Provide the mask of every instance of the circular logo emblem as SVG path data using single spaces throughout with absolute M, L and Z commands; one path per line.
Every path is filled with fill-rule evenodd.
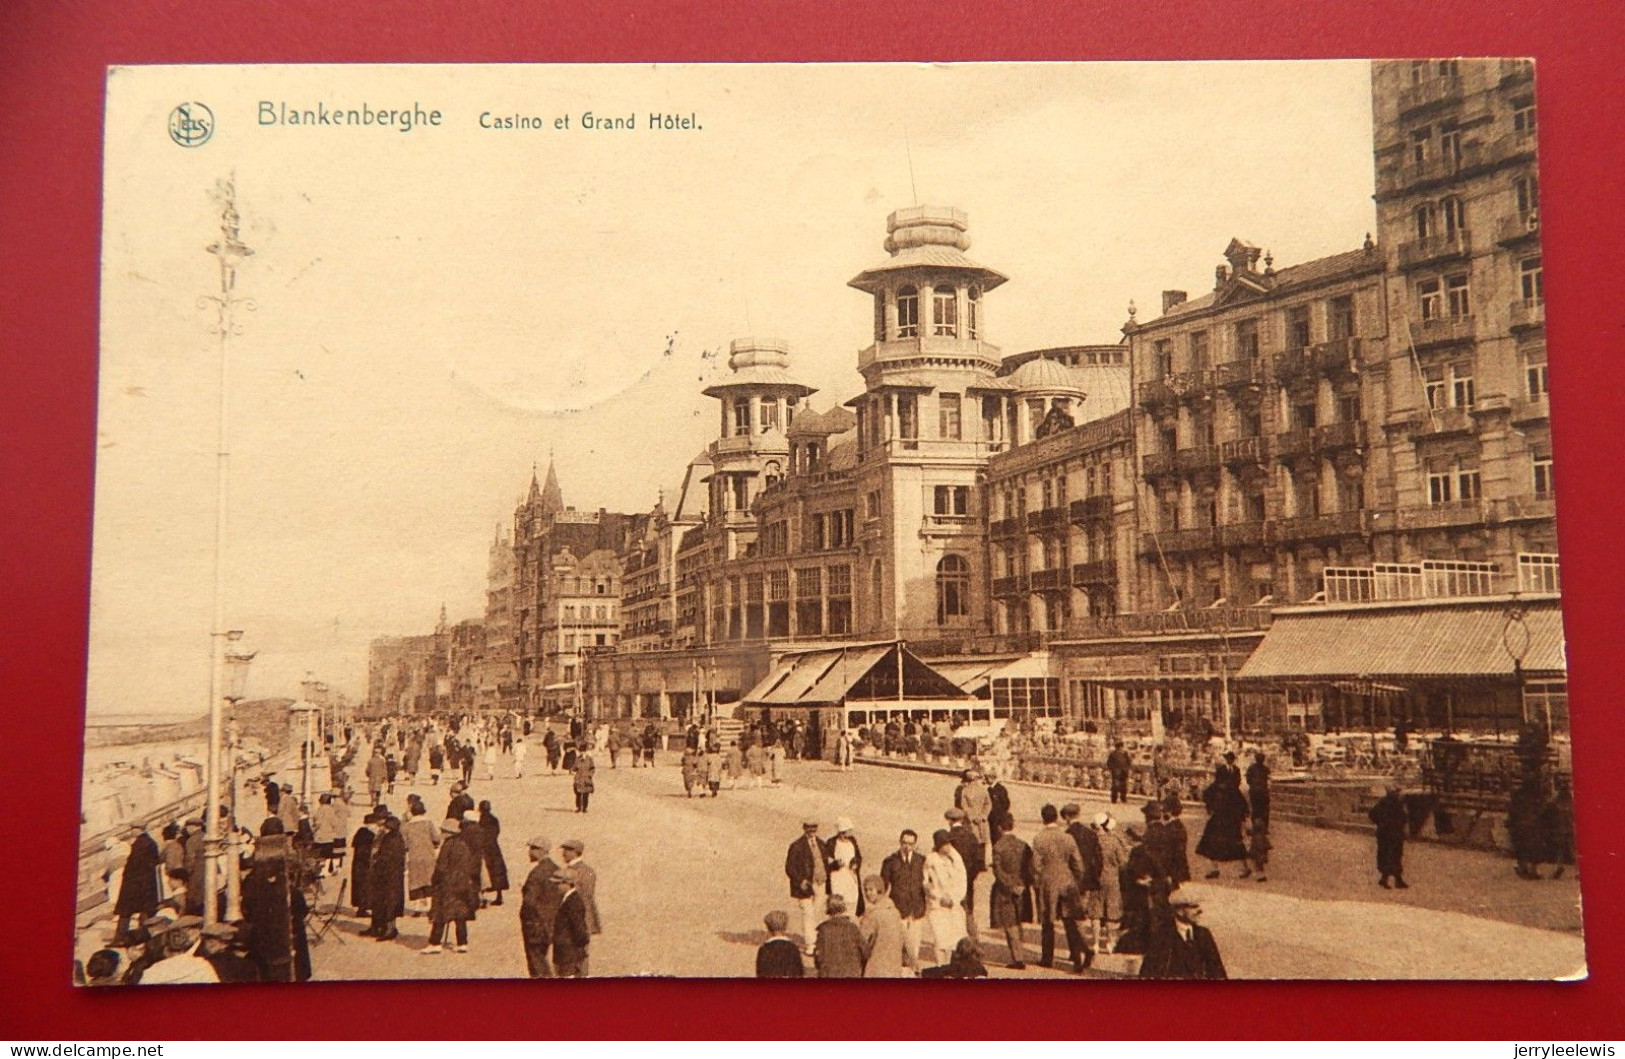
M 201 146 L 210 139 L 214 130 L 215 120 L 210 108 L 199 102 L 186 102 L 175 107 L 169 115 L 168 124 L 169 135 L 178 145 L 189 148 Z

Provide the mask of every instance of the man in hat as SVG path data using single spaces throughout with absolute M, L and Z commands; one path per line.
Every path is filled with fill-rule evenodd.
M 297 834 L 302 805 L 297 797 L 291 784 L 283 784 L 276 814 L 282 821 L 287 834 Z
M 456 780 L 451 787 L 451 795 L 446 812 L 446 819 L 461 821 L 466 813 L 473 812 L 476 808 L 475 801 L 468 792 L 468 783 Z
M 115 945 L 127 944 L 131 920 L 149 916 L 156 912 L 159 899 L 159 871 L 162 860 L 158 845 L 147 832 L 144 824 L 137 823 L 127 827 L 124 837 L 129 844 L 129 852 L 123 866 L 115 899 L 114 913 L 119 918 L 113 941 Z
M 468 951 L 467 921 L 475 917 L 479 902 L 479 886 L 480 856 L 463 834 L 460 820 L 448 819 L 441 822 L 441 828 L 446 836 L 440 847 L 435 866 L 431 910 L 431 932 L 428 945 L 420 951 L 420 955 L 435 955 L 444 951 L 442 946 L 448 923 L 454 926 L 456 951 L 463 954 Z
M 1239 790 L 1243 779 L 1242 772 L 1237 762 L 1236 752 L 1227 750 L 1223 755 L 1224 768 L 1232 783 Z
M 388 779 L 388 765 L 381 745 L 375 743 L 365 770 L 370 804 L 375 805 L 379 802 L 384 787 Z
M 989 819 L 993 809 L 992 799 L 979 771 L 975 769 L 967 769 L 962 774 L 962 781 L 955 791 L 954 806 L 964 812 L 967 826 L 977 838 L 983 847 L 984 855 L 990 839 L 989 830 Z
M 529 975 L 533 978 L 547 978 L 552 976 L 549 954 L 553 931 L 563 894 L 562 889 L 552 880 L 561 868 L 551 857 L 552 844 L 546 836 L 535 836 L 527 842 L 529 858 L 533 866 L 522 886 L 520 913 L 522 937 Z
M 787 932 L 789 918 L 786 912 L 778 909 L 765 914 L 764 920 L 769 936 L 758 949 L 756 960 L 756 978 L 800 978 L 806 976 L 801 952 Z
M 1394 887 L 1404 889 L 1409 887 L 1403 876 L 1403 853 L 1406 833 L 1407 815 L 1398 784 L 1388 784 L 1385 795 L 1368 811 L 1368 817 L 1376 827 L 1376 860 L 1380 886 L 1388 889 L 1392 878 Z
M 976 880 L 986 869 L 985 847 L 983 841 L 970 826 L 968 812 L 955 806 L 944 813 L 949 826 L 949 833 L 954 846 L 959 853 L 966 877 L 966 888 L 963 898 L 963 904 L 967 935 L 974 937 L 978 931 L 974 908 L 975 900 Z
M 805 953 L 812 956 L 816 929 L 819 918 L 819 905 L 828 890 L 827 850 L 823 841 L 818 838 L 819 823 L 809 815 L 803 822 L 803 835 L 788 846 L 784 870 L 789 882 L 790 894 L 800 908 L 803 928 L 802 941 Z
M 163 936 L 164 957 L 145 970 L 140 979 L 140 984 L 147 985 L 171 984 L 215 984 L 221 981 L 209 962 L 197 954 L 203 922 L 201 917 L 189 915 L 178 918 Z
M 552 932 L 554 970 L 557 977 L 564 978 L 572 977 L 583 978 L 588 977 L 588 956 L 591 934 L 588 924 L 586 906 L 576 884 L 579 880 L 576 871 L 568 866 L 555 872 L 551 879 L 560 891 L 560 901 Z
M 261 980 L 259 969 L 238 944 L 238 929 L 234 924 L 220 922 L 203 927 L 199 953 L 213 968 L 220 982 L 256 982 Z
M 188 914 L 201 916 L 205 906 L 204 884 L 204 866 L 206 857 L 204 839 L 204 822 L 199 816 L 186 820 L 182 837 L 186 874 L 185 896 L 183 910 Z
M 1139 977 L 1152 979 L 1225 980 L 1227 975 L 1215 941 L 1210 931 L 1199 923 L 1201 907 L 1195 900 L 1182 899 L 1171 902 L 1172 918 L 1154 930 L 1139 972 Z
M 1110 778 L 1110 802 L 1115 803 L 1127 803 L 1128 780 L 1132 764 L 1132 760 L 1122 740 L 1117 740 L 1112 751 L 1107 755 L 1106 768 Z
M 145 917 L 140 924 L 145 940 L 140 951 L 130 962 L 123 975 L 123 984 L 130 985 L 139 984 L 147 968 L 163 958 L 165 954 L 164 936 L 177 919 L 177 913 L 168 907 L 160 907 L 153 915 Z
M 596 886 L 596 871 L 584 862 L 584 843 L 579 839 L 567 839 L 560 847 L 565 866 L 574 873 L 574 884 L 582 899 L 590 934 L 601 934 L 601 922 L 595 896 Z
M 1041 810 L 1042 827 L 1032 841 L 1034 894 L 1034 912 L 1040 925 L 1041 953 L 1040 965 L 1047 968 L 1053 965 L 1055 942 L 1054 921 L 1059 918 L 1062 922 L 1074 968 L 1079 973 L 1092 962 L 1093 952 L 1085 946 L 1077 922 L 1083 915 L 1078 881 L 1083 872 L 1082 858 L 1075 839 L 1060 827 L 1060 814 L 1053 804 L 1045 804 Z
M 881 877 L 902 921 L 906 959 L 909 967 L 917 969 L 921 932 L 927 909 L 924 885 L 924 856 L 917 851 L 918 835 L 912 829 L 904 829 L 899 836 L 899 850 L 885 857 L 881 869 Z
M 1096 830 L 1081 820 L 1081 807 L 1075 803 L 1068 803 L 1060 809 L 1061 824 L 1077 845 L 1083 866 L 1078 878 L 1082 910 L 1086 919 L 1098 921 L 1100 917 L 1098 909 L 1101 902 L 1101 878 L 1104 868 L 1104 857 L 1099 835 Z M 1099 931 L 1096 927 L 1093 947 L 1099 947 Z

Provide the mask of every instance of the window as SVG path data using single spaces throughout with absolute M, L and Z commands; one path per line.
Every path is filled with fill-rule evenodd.
M 1100 466 L 1100 491 L 1102 495 L 1111 495 L 1112 491 L 1112 464 L 1108 461 Z
M 916 441 L 918 437 L 918 395 L 913 393 L 901 393 L 896 395 L 896 402 L 898 422 L 898 436 L 906 442 Z M 906 443 L 904 447 L 915 447 Z
M 1287 311 L 1287 335 L 1289 348 L 1297 349 L 1309 346 L 1311 339 L 1310 315 L 1308 306 L 1296 306 Z
M 1560 575 L 1559 558 L 1556 554 L 1546 553 L 1520 553 L 1517 557 L 1520 590 L 1538 592 L 1560 592 Z M 1531 685 L 1530 691 L 1542 685 Z M 1551 685 L 1560 688 L 1563 685 Z
M 567 652 L 576 650 L 577 644 L 577 636 L 574 634 L 567 634 L 564 638 L 564 648 Z
M 1464 204 L 1460 198 L 1452 196 L 1442 200 L 1440 204 L 1440 211 L 1443 228 L 1443 233 L 1447 239 L 1455 239 L 1466 231 L 1467 225 Z
M 1343 295 L 1331 299 L 1328 305 L 1328 330 L 1332 339 L 1337 340 L 1354 337 L 1356 333 L 1356 318 L 1354 297 L 1350 295 Z
M 1538 196 L 1538 178 L 1533 175 L 1526 175 L 1515 178 L 1513 185 L 1518 211 L 1526 216 L 1538 210 L 1539 201 Z
M 1481 495 L 1481 483 L 1480 472 L 1476 469 L 1457 471 L 1457 495 L 1462 501 L 1477 500 Z
M 1459 77 L 1459 61 L 1455 59 L 1438 60 L 1438 74 L 1441 79 L 1454 80 Z
M 1262 415 L 1257 409 L 1241 409 L 1238 414 L 1240 436 L 1246 438 L 1255 438 L 1262 435 Z
M 1436 279 L 1422 281 L 1418 285 L 1419 304 L 1421 318 L 1424 322 L 1443 318 L 1443 299 L 1441 282 Z
M 1413 86 L 1419 86 L 1424 83 L 1427 74 L 1428 64 L 1426 60 L 1418 60 L 1412 62 L 1410 68 L 1410 81 Z
M 896 298 L 897 310 L 898 338 L 915 337 L 918 333 L 918 293 L 914 286 L 906 286 L 899 289 Z
M 1431 139 L 1432 131 L 1430 127 L 1424 127 L 1411 132 L 1411 161 L 1414 166 L 1421 166 L 1426 162 L 1428 155 L 1428 147 Z
M 969 488 L 965 486 L 938 485 L 934 489 L 934 513 L 938 515 L 964 516 L 968 514 L 968 500 Z
M 1513 119 L 1513 127 L 1516 132 L 1523 135 L 1533 135 L 1536 131 L 1536 114 L 1532 98 L 1526 98 L 1514 102 Z
M 602 633 L 594 635 L 594 645 L 600 647 L 607 646 L 607 635 Z
M 1452 499 L 1452 474 L 1443 472 L 1430 472 L 1427 477 L 1429 492 L 1429 504 L 1434 505 L 1450 503 Z
M 780 428 L 780 408 L 777 400 L 764 400 L 761 404 L 761 418 L 760 431 L 763 433 Z
M 1537 363 L 1533 362 L 1526 363 L 1525 370 L 1527 392 L 1529 397 L 1537 397 L 1548 393 L 1548 369 L 1546 363 L 1543 359 Z
M 1541 257 L 1537 256 L 1522 259 L 1519 264 L 1519 274 L 1520 292 L 1523 303 L 1527 306 L 1535 306 L 1543 304 L 1543 282 Z
M 1413 212 L 1415 235 L 1418 240 L 1425 240 L 1433 234 L 1433 206 L 1427 202 L 1417 206 Z
M 866 518 L 870 520 L 877 519 L 881 516 L 881 494 L 877 489 L 866 493 L 865 502 Z
M 933 335 L 956 337 L 958 333 L 957 312 L 957 293 L 953 287 L 939 286 L 933 289 Z
M 980 324 L 980 308 L 981 292 L 979 287 L 971 286 L 967 292 L 967 316 L 968 338 L 975 339 L 979 338 Z
M 841 635 L 851 632 L 852 607 L 851 568 L 845 564 L 827 568 L 828 596 L 828 625 L 826 632 L 832 635 Z M 877 592 L 880 587 L 877 579 Z
M 1538 455 L 1533 457 L 1532 464 L 1532 481 L 1535 494 L 1542 497 L 1549 496 L 1555 493 L 1552 458 L 1548 455 Z
M 1259 354 L 1259 339 L 1258 322 L 1255 318 L 1238 321 L 1235 325 L 1234 334 L 1238 353 L 1240 358 L 1249 360 L 1256 359 Z M 1205 363 L 1196 365 L 1197 371 L 1206 367 Z
M 1448 313 L 1453 318 L 1464 318 L 1471 315 L 1470 293 L 1467 273 L 1463 273 L 1445 277 L 1445 291 Z
M 1361 419 L 1361 401 L 1359 393 L 1341 395 L 1337 401 L 1339 419 L 1343 422 L 1355 422 Z
M 1210 362 L 1209 351 L 1209 334 L 1205 331 L 1197 331 L 1189 335 L 1190 370 L 1195 371 L 1207 370 Z
M 823 633 L 822 582 L 822 570 L 816 567 L 797 569 L 795 581 L 796 599 L 795 621 L 797 635 L 811 634 L 816 635 Z
M 1456 408 L 1472 408 L 1475 403 L 1475 390 L 1473 377 L 1469 375 L 1453 375 L 1452 402 Z
M 1298 430 L 1310 430 L 1317 426 L 1317 413 L 1315 404 L 1311 402 L 1295 404 L 1292 408 L 1292 420 L 1294 428 Z
M 939 437 L 946 439 L 958 440 L 962 437 L 961 414 L 961 395 L 957 393 L 940 393 L 938 397 L 939 409 Z
M 1439 137 L 1441 157 L 1453 164 L 1459 164 L 1462 152 L 1462 134 L 1459 128 L 1440 129 Z
M 600 605 L 596 609 L 595 617 L 598 622 L 603 622 L 608 620 L 608 607 Z
M 854 509 L 843 509 L 829 513 L 829 547 L 833 549 L 849 546 L 853 542 Z
M 1158 339 L 1154 344 L 1154 361 L 1152 374 L 1156 377 L 1161 378 L 1171 374 L 1173 370 L 1171 341 L 1167 339 Z
M 970 571 L 968 562 L 960 555 L 945 555 L 938 565 L 936 573 L 937 593 L 937 624 L 947 624 L 954 619 L 967 617 L 969 613 Z
M 564 605 L 563 610 L 563 620 L 566 622 L 574 622 L 576 618 L 576 609 L 574 605 Z
M 749 398 L 737 398 L 733 403 L 734 421 L 734 428 L 733 432 L 735 436 L 748 436 L 751 432 L 751 403 Z

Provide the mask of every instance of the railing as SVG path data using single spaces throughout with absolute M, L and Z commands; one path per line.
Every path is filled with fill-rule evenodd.
M 1511 411 L 1511 421 L 1516 424 L 1536 421 L 1549 418 L 1549 398 L 1546 393 L 1532 396 L 1513 398 L 1510 403 Z
M 1483 504 L 1478 499 L 1404 508 L 1396 511 L 1396 523 L 1401 530 L 1440 528 L 1482 524 L 1486 522 Z
M 1267 524 L 1263 522 L 1247 522 L 1234 524 L 1220 525 L 1218 533 L 1219 544 L 1223 548 L 1230 549 L 1251 546 L 1262 546 L 1266 541 Z
M 1412 342 L 1418 349 L 1433 346 L 1472 341 L 1476 338 L 1476 318 L 1470 315 L 1462 316 L 1443 316 L 1410 324 Z
M 1508 161 L 1534 158 L 1537 150 L 1536 138 L 1533 132 L 1516 131 L 1489 142 L 1466 142 L 1455 154 L 1433 156 L 1419 163 L 1406 161 L 1377 172 L 1376 191 L 1379 196 L 1388 195 L 1418 185 L 1449 180 L 1474 170 L 1496 166 Z
M 1302 516 L 1276 520 L 1271 527 L 1272 536 L 1278 541 L 1307 540 L 1359 535 L 1365 532 L 1365 515 L 1363 511 L 1356 510 L 1311 516 Z
M 1450 434 L 1469 433 L 1475 429 L 1476 423 L 1469 408 L 1456 406 L 1433 409 L 1430 416 L 1425 410 L 1417 427 L 1417 434 L 1425 436 L 1441 436 Z
M 1268 458 L 1270 449 L 1269 439 L 1264 437 L 1249 437 L 1224 441 L 1220 447 L 1221 461 L 1227 465 L 1233 465 L 1264 462 Z
M 1180 474 L 1189 475 L 1217 469 L 1220 464 L 1220 449 L 1215 446 L 1200 446 L 1179 450 L 1175 454 L 1175 468 Z
M 1401 244 L 1398 249 L 1398 264 L 1401 269 L 1408 269 L 1437 261 L 1468 256 L 1471 251 L 1470 233 L 1464 229 L 1456 232 L 1441 233 Z
M 1527 210 L 1501 219 L 1497 225 L 1497 242 L 1502 245 L 1508 245 L 1539 237 L 1540 229 L 1539 215 L 1537 210 Z
M 1543 326 L 1545 317 L 1543 299 L 1521 299 L 1510 303 L 1509 310 L 1510 326 L 1513 331 Z
M 1508 521 L 1543 520 L 1555 518 L 1555 496 L 1551 493 L 1522 496 L 1510 496 L 1496 503 L 1501 518 Z
M 1173 475 L 1175 464 L 1175 453 L 1171 452 L 1146 453 L 1142 458 L 1142 472 L 1145 478 L 1164 477 Z
M 1225 389 L 1248 386 L 1260 386 L 1266 382 L 1268 374 L 1267 368 L 1268 362 L 1263 356 L 1219 364 L 1213 369 L 1215 385 Z
M 1290 460 L 1309 455 L 1314 452 L 1314 428 L 1304 428 L 1285 432 L 1275 437 L 1273 447 L 1275 456 L 1282 460 Z
M 1175 374 L 1168 379 L 1170 388 L 1177 397 L 1184 399 L 1211 389 L 1213 385 L 1213 376 L 1211 370 L 1199 369 Z
M 1313 432 L 1313 445 L 1317 451 L 1332 451 L 1349 448 L 1364 448 L 1367 442 L 1366 425 L 1361 419 L 1323 425 L 1315 428 Z
M 1022 531 L 1022 521 L 1020 517 L 1011 517 L 991 522 L 989 529 L 990 536 L 996 539 L 1001 539 L 1019 536 Z
M 1408 86 L 1398 93 L 1398 113 L 1403 116 L 1420 109 L 1460 98 L 1463 92 L 1461 79 L 1457 77 L 1430 77 L 1419 84 Z
M 1069 587 L 1069 572 L 1066 567 L 1059 568 L 1035 570 L 1030 573 L 1030 586 L 1032 591 L 1049 591 L 1062 590 Z
M 1176 403 L 1177 398 L 1175 392 L 1165 380 L 1149 380 L 1139 384 L 1139 403 L 1148 406 L 1153 406 Z
M 1116 562 L 1112 560 L 1101 560 L 1093 562 L 1074 564 L 1072 568 L 1072 584 L 1076 586 L 1096 585 L 1114 583 L 1117 578 Z
M 1066 636 L 1076 638 L 1104 638 L 1143 635 L 1172 635 L 1194 633 L 1239 633 L 1265 630 L 1270 626 L 1272 616 L 1268 608 L 1242 607 L 1224 607 L 1191 610 L 1127 613 L 1109 616 L 1077 617 L 1066 627 Z
M 1026 591 L 1025 578 L 1021 575 L 1012 575 L 993 579 L 991 586 L 993 594 L 997 596 L 1005 596 L 1022 594 Z
M 1030 511 L 1027 516 L 1027 528 L 1029 532 L 1045 531 L 1064 528 L 1066 524 L 1068 511 L 1065 506 L 1057 506 Z
M 1183 553 L 1207 550 L 1216 547 L 1216 533 L 1212 526 L 1191 529 L 1173 530 L 1158 532 L 1149 532 L 1142 535 L 1142 554 L 1154 555 L 1159 553 Z
M 1070 506 L 1070 518 L 1076 522 L 1084 522 L 1106 520 L 1112 517 L 1115 505 L 1115 498 L 1105 495 L 1096 495 L 1073 501 Z

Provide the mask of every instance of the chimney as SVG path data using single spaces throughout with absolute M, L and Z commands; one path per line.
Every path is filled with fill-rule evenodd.
M 1228 271 L 1227 266 L 1221 264 L 1215 267 L 1215 290 L 1223 287 L 1228 277 Z
M 1174 307 L 1184 303 L 1188 298 L 1187 292 L 1182 290 L 1164 290 L 1162 294 L 1162 312 L 1165 314 Z

